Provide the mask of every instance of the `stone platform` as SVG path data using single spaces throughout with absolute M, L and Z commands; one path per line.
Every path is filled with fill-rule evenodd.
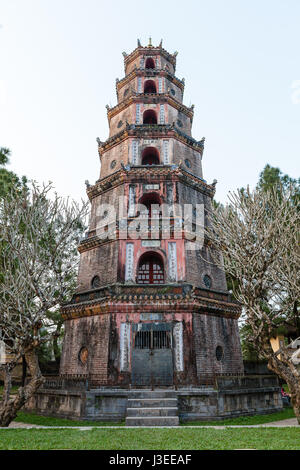
M 177 412 L 171 414 L 172 418 L 178 418 L 182 421 L 196 421 L 221 420 L 225 418 L 258 414 L 265 414 L 280 411 L 283 407 L 277 376 L 263 376 L 217 377 L 215 387 L 189 387 L 179 388 L 171 387 L 164 389 L 126 389 L 105 387 L 96 389 L 47 389 L 47 382 L 30 400 L 26 405 L 26 411 L 44 415 L 78 420 L 101 421 L 121 421 L 135 414 L 135 417 L 141 416 L 148 417 L 152 415 L 145 411 L 132 411 L 132 408 L 146 408 L 145 403 L 139 400 L 151 397 L 156 400 L 150 407 L 156 409 L 149 412 L 158 415 L 168 415 L 168 410 L 157 410 L 160 408 L 177 408 Z M 162 397 L 164 400 L 164 406 L 160 406 Z

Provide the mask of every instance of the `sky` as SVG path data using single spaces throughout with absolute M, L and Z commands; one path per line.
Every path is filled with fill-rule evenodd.
M 137 37 L 146 46 L 150 35 L 155 46 L 163 39 L 163 47 L 171 53 L 178 51 L 176 76 L 186 81 L 184 103 L 189 106 L 194 103 L 193 137 L 199 141 L 204 135 L 206 139 L 203 161 L 204 178 L 210 183 L 217 178 L 216 200 L 225 202 L 228 192 L 247 185 L 254 187 L 264 166 L 268 163 L 295 178 L 299 176 L 300 158 L 300 0 L 207 0 L 163 1 L 44 0 L 0 0 L 0 146 L 10 147 L 12 154 L 9 169 L 41 183 L 51 181 L 59 194 L 79 200 L 86 197 L 84 180 L 93 184 L 99 177 L 100 170 L 96 136 L 103 141 L 108 138 L 108 126 L 105 105 L 116 105 L 115 80 L 124 76 L 123 51 L 129 53 L 137 47 Z

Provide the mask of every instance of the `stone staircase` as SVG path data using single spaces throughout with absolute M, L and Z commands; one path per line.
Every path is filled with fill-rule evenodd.
M 149 390 L 132 390 L 128 397 L 126 420 L 126 426 L 178 426 L 179 424 L 177 399 L 176 392 L 172 390 L 157 390 L 153 391 Z

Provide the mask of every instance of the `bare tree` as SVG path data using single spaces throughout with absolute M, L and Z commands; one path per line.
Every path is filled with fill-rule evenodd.
M 254 345 L 260 357 L 268 361 L 268 368 L 281 377 L 288 384 L 291 395 L 291 401 L 297 418 L 300 425 L 300 368 L 295 359 L 295 350 L 285 344 L 276 352 L 272 350 L 270 339 L 275 336 L 277 328 L 299 322 L 299 309 L 298 305 L 300 284 L 299 269 L 300 260 L 299 241 L 299 207 L 295 202 L 295 189 L 292 185 L 290 190 L 273 190 L 265 191 L 258 189 L 252 192 L 243 190 L 229 194 L 229 204 L 224 207 L 220 206 L 208 215 L 210 222 L 207 232 L 207 241 L 216 262 L 221 266 L 224 261 L 224 270 L 233 278 L 234 295 L 243 305 L 243 317 L 248 328 L 249 342 Z M 215 254 L 222 251 L 223 261 Z
M 0 200 L 0 339 L 13 359 L 9 363 L 0 364 L 0 369 L 4 370 L 4 391 L 0 407 L 0 426 L 7 426 L 16 416 L 17 412 L 36 391 L 44 381 L 39 366 L 37 355 L 37 349 L 43 342 L 51 340 L 56 331 L 49 315 L 49 311 L 59 308 L 61 304 L 69 299 L 74 289 L 78 259 L 77 247 L 84 225 L 87 206 L 63 199 L 52 193 L 51 185 L 40 188 L 33 184 L 30 191 L 23 190 Z M 11 395 L 11 372 L 22 356 L 25 356 L 31 378 L 26 385 L 19 388 L 16 395 Z

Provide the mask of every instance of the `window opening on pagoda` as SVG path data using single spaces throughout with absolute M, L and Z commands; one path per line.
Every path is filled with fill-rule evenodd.
M 146 194 L 140 199 L 139 204 L 144 206 L 145 207 L 145 211 L 140 214 L 142 217 L 149 218 L 159 218 L 160 214 L 161 199 L 157 193 L 150 193 Z
M 145 94 L 149 94 L 153 93 L 153 94 L 157 93 L 156 86 L 155 82 L 152 80 L 146 80 L 144 84 L 144 92 Z
M 143 165 L 158 165 L 160 164 L 159 153 L 156 148 L 152 147 L 147 147 L 143 150 L 142 154 L 141 163 Z
M 153 110 L 146 110 L 143 115 L 143 124 L 157 124 L 157 116 L 155 111 Z
M 164 284 L 164 267 L 162 258 L 158 254 L 154 253 L 147 253 L 141 257 L 138 267 L 137 280 L 137 284 Z
M 147 58 L 145 66 L 146 69 L 155 69 L 155 63 L 153 59 L 154 58 Z
M 135 340 L 134 345 L 135 349 L 170 349 L 172 340 L 171 341 L 171 336 L 169 331 L 154 331 L 151 329 L 148 331 L 139 331 L 135 333 Z

